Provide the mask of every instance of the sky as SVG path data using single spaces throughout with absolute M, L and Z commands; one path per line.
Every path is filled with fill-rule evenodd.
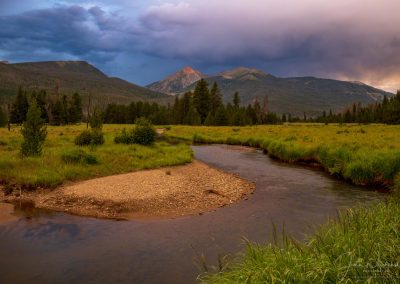
M 94 65 L 110 76 L 116 76 L 138 84 L 143 85 L 159 80 L 185 66 L 190 66 L 207 74 L 215 74 L 221 71 L 241 66 L 256 68 L 280 77 L 311 76 L 363 82 L 393 92 L 400 88 L 400 0 L 337 0 L 333 1 L 313 0 L 175 0 L 166 1 L 148 0 L 90 0 L 86 1 L 66 0 L 0 0 L 0 59 L 12 62 L 61 60 L 85 60 Z

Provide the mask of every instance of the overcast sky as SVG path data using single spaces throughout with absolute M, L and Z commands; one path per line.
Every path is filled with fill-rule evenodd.
M 117 76 L 142 85 L 158 80 L 184 66 L 191 66 L 205 73 L 211 74 L 227 69 L 239 66 L 253 67 L 278 76 L 313 76 L 362 81 L 393 92 L 400 88 L 400 0 L 337 0 L 333 1 L 311 0 L 215 0 L 211 1 L 197 0 L 166 1 L 148 0 L 96 0 L 90 1 L 58 0 L 0 0 L 0 59 L 16 62 L 54 60 L 87 60 L 109 75 Z

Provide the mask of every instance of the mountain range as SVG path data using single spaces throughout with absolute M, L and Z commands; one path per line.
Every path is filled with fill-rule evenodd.
M 0 61 L 0 98 L 14 96 L 20 86 L 26 89 L 44 89 L 51 93 L 71 94 L 77 91 L 84 96 L 91 94 L 94 99 L 104 104 L 112 102 L 124 104 L 139 100 L 162 103 L 173 103 L 174 95 L 180 95 L 188 91 L 194 90 L 197 81 L 203 78 L 211 85 L 215 82 L 219 85 L 225 102 L 231 101 L 235 92 L 239 92 L 242 104 L 246 105 L 257 100 L 263 102 L 268 97 L 268 110 L 278 113 L 284 113 L 301 116 L 305 113 L 309 115 L 318 115 L 324 110 L 340 111 L 355 102 L 368 104 L 380 101 L 386 96 L 392 96 L 392 94 L 359 82 L 351 82 L 311 77 L 280 78 L 256 69 L 242 67 L 212 75 L 206 75 L 190 67 L 186 67 L 162 80 L 143 87 L 118 78 L 109 77 L 97 68 L 84 61 L 57 61 L 21 63 L 13 64 Z
M 194 89 L 196 83 L 200 78 L 204 78 L 210 85 L 216 82 L 219 86 L 225 102 L 232 101 L 233 96 L 236 91 L 240 94 L 242 104 L 245 105 L 252 103 L 257 99 L 261 102 L 267 97 L 269 111 L 280 113 L 290 113 L 294 115 L 301 116 L 305 113 L 309 115 L 319 115 L 324 110 L 341 111 L 350 105 L 355 102 L 365 104 L 374 103 L 381 100 L 386 96 L 394 95 L 384 91 L 367 85 L 360 82 L 352 82 L 312 77 L 304 77 L 280 78 L 256 69 L 241 67 L 231 70 L 225 71 L 213 76 L 208 76 L 191 68 L 187 67 L 182 70 L 174 74 L 169 76 L 164 80 L 146 86 L 154 91 L 158 91 L 170 94 L 179 95 Z M 189 74 L 196 74 L 196 76 L 189 76 Z M 185 84 L 181 84 L 184 80 Z
M 44 89 L 51 93 L 56 92 L 64 94 L 71 94 L 77 91 L 84 96 L 91 94 L 97 101 L 106 102 L 128 103 L 133 101 L 146 100 L 161 102 L 172 101 L 168 95 L 139 86 L 118 78 L 109 77 L 95 67 L 84 61 L 51 61 L 49 62 L 37 62 L 10 64 L 7 62 L 0 62 L 0 96 L 14 96 L 20 86 L 26 89 Z

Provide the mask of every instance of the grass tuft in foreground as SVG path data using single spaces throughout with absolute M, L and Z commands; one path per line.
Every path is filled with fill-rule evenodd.
M 213 274 L 204 274 L 200 278 L 203 283 L 396 283 L 400 278 L 400 211 L 399 200 L 393 198 L 388 201 L 373 205 L 369 208 L 360 207 L 348 210 L 340 214 L 338 220 L 332 220 L 323 226 L 304 243 L 300 243 L 287 237 L 283 237 L 283 243 L 262 245 L 248 243 L 246 251 L 241 261 L 229 264 L 221 272 Z

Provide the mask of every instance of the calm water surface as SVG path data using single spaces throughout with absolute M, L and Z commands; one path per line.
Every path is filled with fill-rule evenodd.
M 194 146 L 195 156 L 210 165 L 238 175 L 256 183 L 256 192 L 246 200 L 201 216 L 194 216 L 168 220 L 134 221 L 115 221 L 81 217 L 30 208 L 14 209 L 13 215 L 18 217 L 0 225 L 0 283 L 194 283 L 199 272 L 195 264 L 199 255 L 204 255 L 208 264 L 215 264 L 218 256 L 240 251 L 243 247 L 242 237 L 258 242 L 267 242 L 272 239 L 272 223 L 281 228 L 284 224 L 285 230 L 298 238 L 304 238 L 304 234 L 312 232 L 312 227 L 325 221 L 330 216 L 336 216 L 337 210 L 353 206 L 358 203 L 372 202 L 384 198 L 381 194 L 364 190 L 333 179 L 320 171 L 289 165 L 274 161 L 258 151 L 251 151 L 232 146 L 212 145 L 214 146 Z

